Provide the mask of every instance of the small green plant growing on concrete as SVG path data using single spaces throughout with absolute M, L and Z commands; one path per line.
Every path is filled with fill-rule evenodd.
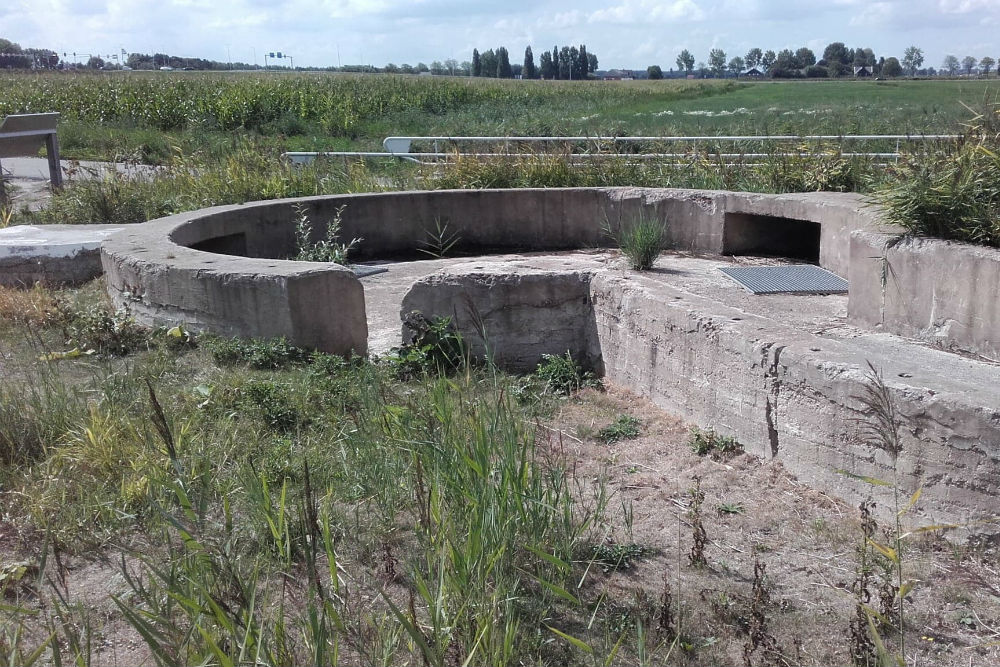
M 460 242 L 461 238 L 457 232 L 449 232 L 448 224 L 436 216 L 434 229 L 428 229 L 426 232 L 426 240 L 422 242 L 423 247 L 418 249 L 419 251 L 437 259 L 443 258 L 450 253 L 454 246 Z
M 340 238 L 342 215 L 346 205 L 337 208 L 333 218 L 329 222 L 326 229 L 326 235 L 323 240 L 312 241 L 312 225 L 306 208 L 300 205 L 296 205 L 297 220 L 295 233 L 297 252 L 293 259 L 297 261 L 330 262 L 342 265 L 347 265 L 349 255 L 363 239 L 356 237 L 347 243 L 341 243 Z
M 641 271 L 650 269 L 663 248 L 665 232 L 665 223 L 659 220 L 640 216 L 619 226 L 618 230 L 612 229 L 609 224 L 605 230 L 612 238 L 629 261 L 630 268 Z
M 567 396 L 586 387 L 600 387 L 600 382 L 591 372 L 585 370 L 572 356 L 568 350 L 564 355 L 542 355 L 542 361 L 538 366 L 534 375 L 544 384 L 546 391 L 553 394 Z
M 622 440 L 633 439 L 639 436 L 640 432 L 640 420 L 630 415 L 619 415 L 613 422 L 599 431 L 597 435 L 598 439 L 609 445 Z

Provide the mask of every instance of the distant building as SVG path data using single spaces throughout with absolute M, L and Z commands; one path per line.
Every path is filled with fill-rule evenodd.
M 854 66 L 853 68 L 854 76 L 859 78 L 864 77 L 869 77 L 873 76 L 873 70 L 872 66 L 866 66 Z
M 601 78 L 606 81 L 634 80 L 633 72 L 629 70 L 624 70 L 612 69 L 603 74 Z
M 764 76 L 764 73 L 760 70 L 756 66 L 745 71 L 740 75 L 750 78 L 760 78 Z

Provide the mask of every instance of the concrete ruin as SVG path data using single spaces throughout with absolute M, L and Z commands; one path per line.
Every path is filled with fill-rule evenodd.
M 878 210 L 857 196 L 822 193 L 780 195 L 627 188 L 418 192 L 320 197 L 219 207 L 175 216 L 128 228 L 103 244 L 102 260 L 112 298 L 150 326 L 182 322 L 192 328 L 243 336 L 284 336 L 293 343 L 341 354 L 366 352 L 371 320 L 366 311 L 365 283 L 342 266 L 281 261 L 294 253 L 296 207 L 304 207 L 312 221 L 330 220 L 342 205 L 342 237 L 362 237 L 361 252 L 366 259 L 413 259 L 442 222 L 461 240 L 455 250 L 491 256 L 437 263 L 441 269 L 404 285 L 394 284 L 402 310 L 451 317 L 475 350 L 514 370 L 531 370 L 543 355 L 570 352 L 602 372 L 605 377 L 696 423 L 737 438 L 752 454 L 781 460 L 788 470 L 814 486 L 853 501 L 873 494 L 883 508 L 893 507 L 888 492 L 859 478 L 896 479 L 903 494 L 924 488 L 919 508 L 927 522 L 960 524 L 995 533 L 1000 467 L 1000 371 L 997 364 L 1000 323 L 994 294 L 1000 281 L 1000 252 L 928 239 L 900 242 L 879 221 Z M 759 297 L 746 293 L 716 270 L 742 256 L 776 255 L 819 265 L 849 280 L 848 295 Z M 669 252 L 648 272 L 628 271 L 607 252 L 608 230 L 641 215 L 667 223 Z M 904 420 L 902 452 L 897 459 L 866 442 L 864 395 L 870 364 L 880 370 Z M 547 256 L 499 258 L 494 255 L 526 250 L 551 251 Z

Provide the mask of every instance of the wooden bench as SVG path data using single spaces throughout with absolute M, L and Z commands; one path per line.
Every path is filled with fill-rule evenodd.
M 62 186 L 62 174 L 60 166 L 57 133 L 57 124 L 60 113 L 41 113 L 35 114 L 8 115 L 0 125 L 0 159 L 12 157 L 35 157 L 43 144 L 46 148 L 51 186 L 57 188 Z M 0 168 L 0 202 L 4 201 L 6 196 L 3 185 L 2 168 Z

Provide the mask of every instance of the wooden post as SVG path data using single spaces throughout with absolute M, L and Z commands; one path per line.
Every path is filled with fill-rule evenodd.
M 46 135 L 46 148 L 50 177 L 50 183 L 52 188 L 57 189 L 62 187 L 62 175 L 60 163 L 57 134 L 53 131 L 52 133 Z
M 7 205 L 8 201 L 4 183 L 2 164 L 0 162 L 0 207 L 4 207 Z

